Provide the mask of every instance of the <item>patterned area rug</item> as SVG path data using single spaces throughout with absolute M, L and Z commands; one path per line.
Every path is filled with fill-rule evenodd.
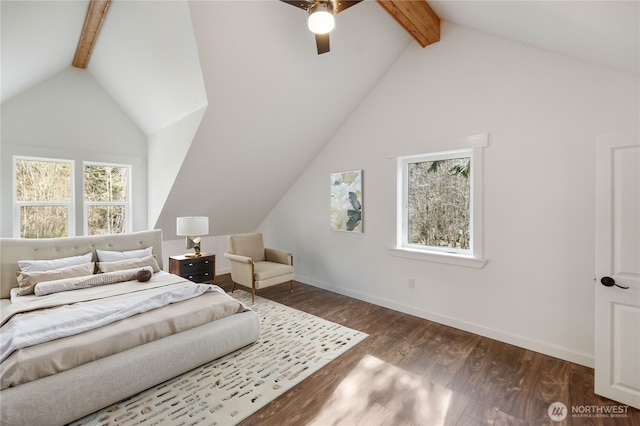
M 226 425 L 237 424 L 366 338 L 366 334 L 257 296 L 254 305 L 251 305 L 251 294 L 237 289 L 232 295 L 257 312 L 260 318 L 261 336 L 257 342 L 90 415 L 70 424 L 75 426 L 94 425 L 186 425 Z

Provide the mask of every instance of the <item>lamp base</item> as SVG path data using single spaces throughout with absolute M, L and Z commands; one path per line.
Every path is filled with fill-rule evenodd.
M 200 238 L 198 238 L 194 241 L 188 238 L 188 241 L 189 239 L 191 243 L 190 245 L 189 243 L 187 248 L 192 248 L 194 249 L 194 253 L 188 253 L 184 255 L 187 257 L 201 257 Z
M 199 237 L 191 238 L 193 237 L 186 237 L 187 241 L 186 248 L 192 248 L 194 249 L 194 253 L 187 253 L 186 252 L 185 257 L 200 257 L 201 255 L 201 250 L 200 246 L 201 242 L 201 238 Z

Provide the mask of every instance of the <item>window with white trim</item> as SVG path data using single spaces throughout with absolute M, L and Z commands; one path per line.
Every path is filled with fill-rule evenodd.
M 14 236 L 22 238 L 48 238 L 72 236 L 79 234 L 92 235 L 123 233 L 131 230 L 131 165 L 84 162 L 81 167 L 71 160 L 14 156 Z M 83 195 L 77 199 L 73 194 L 82 190 Z M 82 215 L 81 219 L 75 222 L 78 215 Z
M 482 148 L 487 145 L 487 135 L 479 135 L 464 141 L 472 142 L 471 147 L 402 157 L 397 158 L 398 186 L 398 214 L 396 254 L 404 257 L 476 267 L 482 267 L 484 263 L 482 251 Z
M 130 227 L 130 166 L 122 165 L 85 162 L 83 166 L 84 218 L 84 234 L 89 235 L 96 235 L 122 233 L 126 232 Z
M 17 157 L 14 159 L 15 193 L 14 235 L 24 238 L 45 238 L 62 237 L 73 235 L 73 161 L 35 158 Z
M 470 255 L 471 225 L 470 221 L 471 181 L 471 151 L 457 151 L 403 159 L 403 188 L 405 201 L 403 212 L 403 236 L 402 247 Z

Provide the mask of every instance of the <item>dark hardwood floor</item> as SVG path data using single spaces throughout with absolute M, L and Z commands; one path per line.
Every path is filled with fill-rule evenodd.
M 567 425 L 640 425 L 640 411 L 624 406 L 616 409 L 627 411 L 614 418 L 584 412 L 602 410 L 602 407 L 623 405 L 593 394 L 593 369 L 381 307 L 311 286 L 296 282 L 293 295 L 289 291 L 289 285 L 285 284 L 257 291 L 260 296 L 369 334 L 368 338 L 262 409 L 243 421 L 240 425 L 367 425 Z M 552 421 L 548 414 L 549 406 L 555 402 L 562 402 L 567 407 L 568 415 L 562 422 Z M 229 292 L 232 284 L 228 274 L 216 277 L 216 283 Z M 579 418 L 572 410 L 582 411 Z

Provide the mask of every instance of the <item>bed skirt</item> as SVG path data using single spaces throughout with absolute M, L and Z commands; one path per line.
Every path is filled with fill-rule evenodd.
M 0 391 L 0 424 L 38 426 L 63 425 L 135 394 L 245 346 L 256 341 L 260 333 L 259 319 L 255 311 L 246 311 L 170 336 L 128 350 L 45 378 Z

